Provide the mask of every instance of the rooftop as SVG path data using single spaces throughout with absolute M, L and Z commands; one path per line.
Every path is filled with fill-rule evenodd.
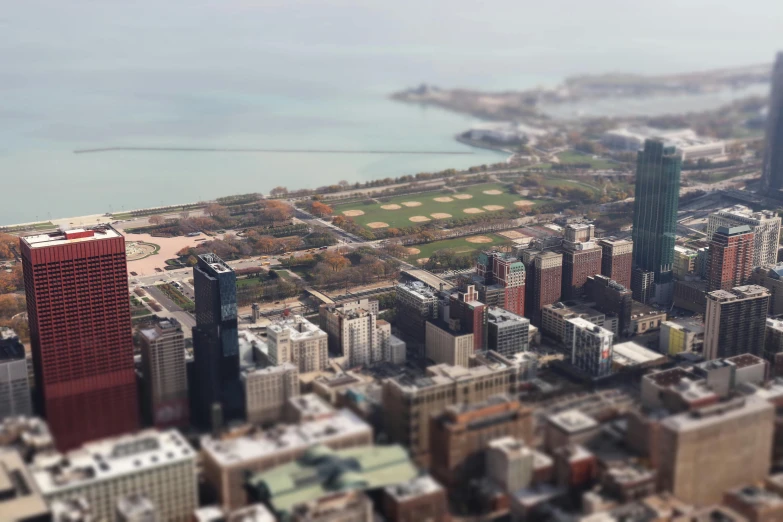
M 0 327 L 0 362 L 25 359 L 25 351 L 24 346 L 16 335 L 14 331 L 9 328 L 4 327 Z
M 197 256 L 200 262 L 199 265 L 203 267 L 205 265 L 217 274 L 231 272 L 233 271 L 220 257 L 213 253 L 208 253 Z
M 35 485 L 19 453 L 11 449 L 3 448 L 0 451 L 0 518 L 7 520 L 36 520 L 49 512 L 49 508 Z
M 604 336 L 608 335 L 613 337 L 613 333 L 611 331 L 601 327 L 581 317 L 567 318 L 565 323 L 569 323 L 582 330 L 585 330 L 596 335 Z
M 326 418 L 321 418 L 295 425 L 283 425 L 263 431 L 259 430 L 231 439 L 223 439 L 204 436 L 201 440 L 202 451 L 223 466 L 239 465 L 246 462 L 269 457 L 282 450 L 293 450 L 306 448 L 316 444 L 327 444 L 337 438 L 364 433 L 372 433 L 372 428 L 349 410 L 343 409 Z
M 289 513 L 294 506 L 321 498 L 328 494 L 340 491 L 375 489 L 406 482 L 416 477 L 418 472 L 416 466 L 411 462 L 406 450 L 401 445 L 379 446 L 364 446 L 334 451 L 322 445 L 314 445 L 307 450 L 302 457 L 297 460 L 251 476 L 248 480 L 248 488 L 258 489 L 277 513 Z
M 92 483 L 141 472 L 150 469 L 188 460 L 195 462 L 196 452 L 177 430 L 160 431 L 146 430 L 135 434 L 88 443 L 81 448 L 65 454 L 39 455 L 32 466 L 32 474 L 43 494 L 48 495 L 81 488 Z
M 660 387 L 667 387 L 678 383 L 684 379 L 694 379 L 693 374 L 684 369 L 676 367 L 671 369 L 661 371 L 647 374 L 642 378 L 650 381 Z
M 289 333 L 292 340 L 297 340 L 307 338 L 322 337 L 326 337 L 327 334 L 316 325 L 307 320 L 302 315 L 294 315 L 287 318 L 277 320 L 267 328 L 267 332 L 281 333 L 285 331 Z
M 437 291 L 420 281 L 413 281 L 411 282 L 406 282 L 398 284 L 396 288 L 401 291 L 413 294 L 422 299 L 437 299 Z
M 573 409 L 550 415 L 547 420 L 561 429 L 569 433 L 575 433 L 599 427 L 599 425 L 595 420 L 578 410 Z
M 755 355 L 748 353 L 726 358 L 725 361 L 734 364 L 737 368 L 741 368 L 763 364 L 766 364 L 765 360 Z
M 613 345 L 613 352 L 612 357 L 615 362 L 621 362 L 627 365 L 638 365 L 661 361 L 666 359 L 664 355 L 658 352 L 653 351 L 633 341 L 626 342 Z
M 37 248 L 48 247 L 107 239 L 123 237 L 122 235 L 109 225 L 99 225 L 94 227 L 64 230 L 45 234 L 27 236 L 23 236 L 21 240 L 33 249 Z
M 494 307 L 490 307 L 488 311 L 488 322 L 497 324 L 510 323 L 529 323 L 529 319 L 523 317 L 508 311 L 502 308 Z
M 769 402 L 759 397 L 752 395 L 747 397 L 728 401 L 671 416 L 663 420 L 661 425 L 673 431 L 679 432 L 702 429 L 717 425 L 730 419 L 740 418 L 774 408 Z
M 385 492 L 391 497 L 398 501 L 403 501 L 420 496 L 429 494 L 443 490 L 442 486 L 429 475 L 421 475 L 409 481 L 386 487 Z
M 183 332 L 180 323 L 174 318 L 161 318 L 150 328 L 141 329 L 140 334 L 144 336 L 150 342 L 154 341 L 166 334 L 178 332 Z
M 751 228 L 746 225 L 738 225 L 740 226 L 729 227 L 721 226 L 717 228 L 716 232 L 725 235 L 730 235 L 730 236 L 749 233 L 751 232 Z

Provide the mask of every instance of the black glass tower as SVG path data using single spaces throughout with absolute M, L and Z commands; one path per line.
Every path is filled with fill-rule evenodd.
M 764 185 L 770 195 L 779 198 L 783 197 L 781 190 L 783 186 L 783 52 L 777 54 L 777 58 L 771 76 L 771 88 L 767 120 L 765 153 L 763 167 L 763 179 Z
M 194 359 L 193 408 L 194 420 L 197 425 L 215 428 L 216 414 L 226 421 L 242 418 L 244 414 L 244 400 L 240 378 L 237 320 L 236 278 L 233 270 L 214 254 L 199 255 L 194 271 L 196 325 L 193 329 Z
M 673 288 L 673 266 L 680 181 L 681 158 L 673 146 L 667 146 L 660 140 L 646 140 L 643 150 L 638 153 L 637 162 L 633 224 L 633 260 L 634 268 L 654 273 L 655 299 L 661 303 L 669 303 Z

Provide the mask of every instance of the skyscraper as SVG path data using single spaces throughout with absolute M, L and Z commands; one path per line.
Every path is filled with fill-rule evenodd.
M 746 285 L 729 290 L 718 290 L 707 293 L 705 323 L 705 335 L 703 353 L 706 360 L 748 353 L 762 357 L 765 341 L 766 319 L 770 292 L 762 286 Z
M 0 421 L 10 416 L 32 416 L 33 412 L 28 375 L 28 370 L 24 347 L 12 329 L 0 327 Z
M 542 308 L 548 304 L 552 304 L 560 300 L 562 288 L 563 254 L 547 251 L 533 251 L 522 251 L 522 260 L 525 265 L 528 276 L 528 283 L 526 289 L 526 299 L 529 303 L 526 307 L 525 316 L 529 318 L 534 325 L 540 325 Z
M 154 324 L 141 330 L 139 335 L 143 373 L 143 409 L 146 421 L 160 429 L 179 426 L 187 426 L 189 422 L 189 406 L 184 334 L 180 324 L 176 319 L 157 319 Z
M 576 298 L 585 294 L 584 286 L 588 277 L 601 273 L 603 253 L 602 248 L 597 245 L 594 240 L 594 225 L 581 223 L 566 225 L 562 252 L 563 256 L 562 279 L 562 295 L 564 299 Z
M 747 224 L 730 228 L 720 226 L 711 237 L 707 271 L 707 291 L 720 290 L 728 290 L 746 283 L 752 273 L 754 250 L 754 234 Z
M 244 412 L 240 375 L 237 321 L 236 276 L 233 270 L 214 254 L 199 255 L 197 264 L 193 270 L 194 275 L 196 324 L 193 330 L 195 376 L 197 385 L 193 391 L 193 416 L 198 424 L 205 426 L 212 425 L 216 405 L 220 405 L 223 420 L 240 419 Z
M 634 266 L 654 273 L 655 299 L 662 303 L 668 303 L 671 299 L 673 287 L 673 265 L 680 180 L 681 159 L 674 146 L 667 146 L 660 140 L 646 140 L 643 150 L 638 151 L 633 222 L 633 254 Z M 634 295 L 642 292 L 633 287 Z
M 110 226 L 99 226 L 89 229 L 78 229 L 24 237 L 19 241 L 23 264 L 32 349 L 39 405 L 61 450 L 71 449 L 91 440 L 107 437 L 135 430 L 138 426 L 137 393 L 134 366 L 125 245 L 124 237 Z
M 776 265 L 779 239 L 781 230 L 781 217 L 777 216 L 776 212 L 769 210 L 753 211 L 749 208 L 741 205 L 731 207 L 709 214 L 706 230 L 707 240 L 711 240 L 718 228 L 722 226 L 729 228 L 746 225 L 754 232 L 754 243 L 753 266 Z
M 771 88 L 768 115 L 767 113 L 766 145 L 762 177 L 765 187 L 774 195 L 779 197 L 779 192 L 783 186 L 783 52 L 779 52 L 771 75 Z

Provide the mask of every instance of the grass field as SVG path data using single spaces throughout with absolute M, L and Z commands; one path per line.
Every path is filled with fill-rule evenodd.
M 508 239 L 498 235 L 492 234 L 486 234 L 481 236 L 492 239 L 492 243 L 472 243 L 467 240 L 475 236 L 465 237 L 432 242 L 432 243 L 413 245 L 409 248 L 414 248 L 421 251 L 416 254 L 411 254 L 408 258 L 409 260 L 427 258 L 431 256 L 435 251 L 445 249 L 452 249 L 457 253 L 467 253 L 476 250 L 482 250 L 502 245 L 512 243 Z
M 500 206 L 507 210 L 512 210 L 516 208 L 514 202 L 526 199 L 518 195 L 509 193 L 505 185 L 493 183 L 470 186 L 455 193 L 446 190 L 422 194 L 406 195 L 393 197 L 381 203 L 365 204 L 361 202 L 335 206 L 335 215 L 343 214 L 347 211 L 362 211 L 363 215 L 351 216 L 360 225 L 365 226 L 369 223 L 385 223 L 390 227 L 404 227 L 418 224 L 410 219 L 417 216 L 427 217 L 430 222 L 447 216 L 433 217 L 432 214 L 447 214 L 455 218 L 459 218 L 479 214 L 489 214 L 500 209 L 485 209 L 484 206 Z M 483 211 L 473 214 L 464 212 L 464 209 L 474 208 Z M 472 195 L 470 199 L 454 199 L 454 195 Z M 422 205 L 410 207 L 402 204 L 406 202 L 418 202 Z M 383 205 L 398 205 L 399 209 L 383 209 Z M 451 198 L 452 201 L 438 202 L 434 198 Z M 484 191 L 500 191 L 500 194 L 485 194 Z
M 589 163 L 593 169 L 611 169 L 618 168 L 620 164 L 599 157 L 594 159 L 592 155 L 584 154 L 570 150 L 557 154 L 557 156 L 561 163 Z

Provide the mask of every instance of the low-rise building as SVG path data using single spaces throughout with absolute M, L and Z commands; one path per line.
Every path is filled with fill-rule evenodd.
M 550 452 L 555 449 L 563 446 L 587 443 L 600 433 L 600 425 L 592 418 L 578 410 L 574 409 L 561 412 L 548 416 L 546 420 L 545 437 L 545 448 Z
M 515 491 L 529 486 L 533 480 L 534 462 L 534 451 L 522 439 L 509 436 L 505 436 L 489 441 L 486 452 L 485 465 L 487 478 L 504 492 Z
M 634 302 L 632 307 L 631 320 L 631 332 L 636 335 L 659 329 L 662 322 L 667 320 L 667 313 L 663 310 L 659 310 L 645 304 Z
M 422 521 L 445 522 L 450 518 L 447 502 L 447 497 L 445 489 L 429 475 L 421 475 L 409 481 L 384 488 L 382 506 L 383 514 L 388 522 L 418 522 Z
M 673 319 L 662 322 L 660 326 L 661 329 L 659 339 L 659 351 L 664 354 L 675 355 L 685 352 L 689 352 L 700 351 L 704 341 L 704 326 L 702 322 L 698 320 L 688 318 L 686 319 Z
M 51 520 L 49 506 L 33 480 L 20 454 L 15 450 L 3 447 L 0 451 L 0 520 L 12 522 L 45 522 Z
M 598 326 L 604 327 L 606 318 L 605 314 L 595 309 L 588 305 L 572 301 L 560 302 L 545 306 L 541 311 L 541 329 L 542 333 L 551 337 L 556 341 L 563 342 L 565 338 L 565 324 L 568 319 L 577 318 L 582 318 Z
M 658 352 L 649 349 L 633 341 L 627 341 L 627 342 L 615 344 L 612 348 L 612 368 L 618 371 L 633 369 L 647 368 L 665 364 L 667 361 L 666 357 Z
M 162 520 L 187 522 L 198 505 L 197 486 L 196 452 L 177 430 L 160 431 L 149 430 L 130 435 L 88 443 L 81 448 L 65 454 L 40 455 L 30 470 L 37 487 L 47 502 L 68 501 L 85 497 L 96 520 L 114 520 L 118 500 L 123 496 L 136 493 L 146 495 L 156 508 Z
M 217 438 L 205 435 L 201 441 L 204 475 L 207 482 L 215 491 L 223 507 L 235 509 L 248 503 L 244 485 L 246 472 L 261 472 L 298 459 L 312 446 L 320 444 L 335 449 L 370 445 L 374 441 L 372 428 L 348 410 L 339 410 L 332 416 L 296 425 L 279 426 L 268 430 L 261 430 L 250 427 L 237 434 L 230 434 Z
M 373 522 L 373 504 L 370 498 L 362 491 L 350 490 L 346 491 L 340 491 L 312 500 L 295 505 L 291 510 L 290 522 Z

